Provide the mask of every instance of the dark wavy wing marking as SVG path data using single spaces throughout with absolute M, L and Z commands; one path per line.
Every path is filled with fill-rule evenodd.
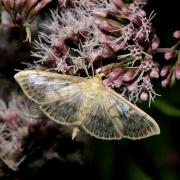
M 69 87 L 71 90 L 68 91 L 68 93 L 67 93 L 67 89 L 64 88 L 61 92 L 59 99 L 55 101 L 45 104 L 41 105 L 40 108 L 49 118 L 61 124 L 69 124 L 78 123 L 78 121 L 80 121 L 79 113 L 79 109 L 81 109 L 83 102 L 82 90 L 80 85 L 77 85 L 77 87 L 71 88 L 71 86 Z
M 46 102 L 58 99 L 59 97 L 60 90 L 65 87 L 68 86 L 82 82 L 86 79 L 84 78 L 73 76 L 65 75 L 54 73 L 41 71 L 31 70 L 26 70 L 24 71 L 18 72 L 14 77 L 19 84 L 26 95 L 32 100 L 39 104 L 42 104 Z
M 116 108 L 118 113 L 119 119 L 121 122 L 123 126 L 122 132 L 123 136 L 123 137 L 131 139 L 138 139 L 145 138 L 150 136 L 155 135 L 160 133 L 160 130 L 158 124 L 147 114 L 140 109 L 123 98 L 115 92 L 109 89 L 109 93 L 112 94 L 109 96 L 109 100 L 113 103 L 116 104 Z
M 122 139 L 121 128 L 120 120 L 117 124 L 112 121 L 112 118 L 107 109 L 107 107 L 108 107 L 112 106 L 106 101 L 106 97 L 104 96 L 100 97 L 96 97 L 95 101 L 91 103 L 91 105 L 89 108 L 88 112 L 87 112 L 84 120 L 83 121 L 82 126 L 86 132 L 95 137 L 101 139 L 109 140 L 116 139 Z M 117 120 L 116 116 L 115 119 Z

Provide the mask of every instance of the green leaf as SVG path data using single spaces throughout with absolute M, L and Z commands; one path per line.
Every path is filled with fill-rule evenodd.
M 163 114 L 174 117 L 180 117 L 180 109 L 177 108 L 173 106 L 162 100 L 156 100 L 155 103 L 152 104 L 152 106 L 162 112 Z

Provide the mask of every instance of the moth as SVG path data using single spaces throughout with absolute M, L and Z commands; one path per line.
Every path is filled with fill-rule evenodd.
M 27 97 L 39 105 L 42 112 L 49 118 L 54 121 L 63 125 L 72 125 L 76 127 L 84 129 L 89 134 L 97 138 L 107 140 L 117 140 L 122 138 L 126 138 L 134 140 L 148 137 L 160 133 L 159 127 L 155 120 L 139 108 L 128 101 L 109 87 L 105 86 L 103 83 L 101 74 L 97 74 L 95 77 L 86 78 L 55 73 L 36 70 L 24 70 L 16 74 L 15 78 L 18 83 Z

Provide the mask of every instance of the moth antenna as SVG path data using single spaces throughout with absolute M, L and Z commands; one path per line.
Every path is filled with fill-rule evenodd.
M 90 77 L 89 73 L 87 69 L 88 68 L 84 68 L 84 70 L 87 76 Z
M 92 76 L 94 77 L 95 76 L 95 72 L 94 69 L 93 64 L 91 64 Z
M 102 56 L 100 59 L 100 65 L 102 71 Z M 103 48 L 104 48 L 104 47 L 103 46 Z M 102 51 L 103 53 L 103 50 Z

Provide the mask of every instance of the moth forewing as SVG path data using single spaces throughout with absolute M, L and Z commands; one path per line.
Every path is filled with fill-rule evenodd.
M 82 84 L 77 84 L 79 85 L 74 85 L 63 88 L 60 93 L 59 99 L 58 99 L 55 101 L 50 101 L 46 103 L 41 105 L 40 108 L 49 118 L 57 122 L 57 123 L 64 124 L 68 125 L 69 124 L 79 125 L 81 121 L 82 118 L 79 113 L 80 109 L 84 108 L 83 107 L 83 103 L 84 99 L 82 91 Z
M 14 76 L 14 77 L 19 84 L 23 91 L 30 99 L 39 104 L 43 104 L 52 101 L 58 100 L 60 97 L 60 93 L 62 88 L 75 84 L 77 84 L 82 82 L 86 79 L 80 77 L 65 75 L 49 72 L 40 71 L 32 70 L 27 70 L 19 72 Z

